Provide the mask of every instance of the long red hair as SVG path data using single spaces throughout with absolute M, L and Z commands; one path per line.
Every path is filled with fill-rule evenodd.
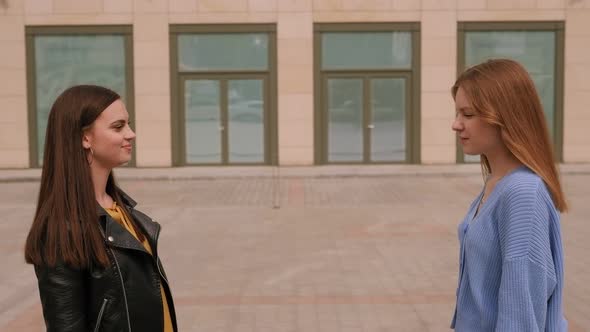
M 474 109 L 485 121 L 500 128 L 502 140 L 510 152 L 522 163 L 542 178 L 551 194 L 554 203 L 557 209 L 562 212 L 567 211 L 567 205 L 555 163 L 552 146 L 546 121 L 541 102 L 531 78 L 524 67 L 515 61 L 507 59 L 493 59 L 469 68 L 462 73 L 456 81 L 452 88 L 452 96 L 456 97 L 457 90 L 461 87 L 470 101 Z M 491 172 L 490 164 L 483 154 L 481 158 L 482 171 L 485 177 Z

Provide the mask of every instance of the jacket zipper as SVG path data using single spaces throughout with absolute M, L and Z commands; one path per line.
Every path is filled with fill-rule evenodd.
M 157 246 L 154 251 L 155 262 L 159 273 L 161 277 L 166 283 L 169 287 L 169 283 L 165 276 L 163 274 L 160 268 L 160 263 L 159 265 L 158 259 Z M 156 243 L 157 244 L 161 227 L 158 224 L 158 227 L 156 233 L 154 237 L 154 243 Z
M 128 324 L 129 332 L 131 332 L 131 326 L 130 322 L 128 305 L 127 300 L 125 289 L 122 277 L 120 267 L 113 251 L 113 257 L 115 261 L 123 290 L 123 294 L 127 316 L 127 320 Z M 158 263 L 157 246 L 154 251 L 155 262 L 160 276 L 166 283 L 168 286 L 169 284 L 168 280 L 164 276 L 160 268 L 160 264 Z M 160 228 L 159 224 L 154 238 L 154 242 L 157 243 L 161 227 Z M 106 239 L 106 234 L 100 229 L 101 232 Z
M 124 284 L 119 264 L 116 258 L 115 252 L 114 254 L 113 252 L 113 257 L 115 261 L 120 279 L 123 292 L 123 296 L 125 304 L 126 313 L 129 332 L 132 332 L 131 327 L 129 315 L 129 311 L 127 298 Z
M 105 308 L 108 302 L 108 299 L 104 297 L 102 305 L 97 318 L 96 323 L 94 330 L 94 332 L 98 332 L 100 327 Z
M 128 332 L 132 332 L 131 327 L 129 313 L 128 303 L 125 289 L 124 282 L 122 278 L 122 275 L 120 267 L 118 262 L 116 258 L 116 253 L 112 252 L 113 259 L 114 259 L 121 284 L 123 295 L 124 300 L 127 319 L 128 327 Z M 106 239 L 106 235 L 104 231 L 103 231 L 101 227 L 99 227 L 99 229 L 105 239 Z
M 167 286 L 169 291 L 170 291 L 169 287 L 169 283 L 168 281 L 162 272 L 160 268 L 159 259 L 158 260 L 157 244 L 158 240 L 160 231 L 161 229 L 160 225 L 158 225 L 156 232 L 154 235 L 154 242 L 155 244 L 154 249 L 154 253 L 153 257 L 155 258 L 155 263 L 158 270 L 158 272 L 160 276 L 165 282 Z M 166 293 L 164 292 L 163 296 L 166 296 Z M 163 298 L 162 301 L 164 300 Z

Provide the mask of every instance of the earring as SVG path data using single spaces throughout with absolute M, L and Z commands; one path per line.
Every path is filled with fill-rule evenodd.
M 87 160 L 87 161 L 90 166 L 93 162 L 94 158 L 94 152 L 92 148 L 89 148 L 90 154 L 87 154 Z M 88 157 L 88 156 L 90 156 L 90 160 Z

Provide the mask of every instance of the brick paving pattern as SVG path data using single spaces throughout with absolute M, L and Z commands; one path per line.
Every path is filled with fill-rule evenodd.
M 163 225 L 160 248 L 175 298 L 180 331 L 235 332 L 265 331 L 280 332 L 284 331 L 323 332 L 447 331 L 453 311 L 458 265 L 457 224 L 482 186 L 481 176 L 473 174 L 451 176 L 431 174 L 424 176 L 415 175 L 356 177 L 288 177 L 279 181 L 269 177 L 165 180 L 122 180 L 121 186 L 140 203 L 138 207 Z M 44 327 L 33 268 L 23 263 L 22 247 L 34 210 L 38 187 L 37 182 L 2 182 L 0 186 L 0 247 L 3 253 L 0 274 L 0 331 L 42 331 Z M 590 203 L 590 174 L 570 174 L 563 177 L 572 212 L 563 216 L 563 233 L 566 256 L 566 314 L 573 332 L 590 330 Z

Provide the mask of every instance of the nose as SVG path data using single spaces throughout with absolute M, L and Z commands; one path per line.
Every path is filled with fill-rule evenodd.
M 452 124 L 452 130 L 458 132 L 463 130 L 463 124 L 462 122 L 459 118 L 455 118 Z
M 128 140 L 132 140 L 135 139 L 136 135 L 134 131 L 130 128 L 129 127 L 126 135 L 126 139 Z

